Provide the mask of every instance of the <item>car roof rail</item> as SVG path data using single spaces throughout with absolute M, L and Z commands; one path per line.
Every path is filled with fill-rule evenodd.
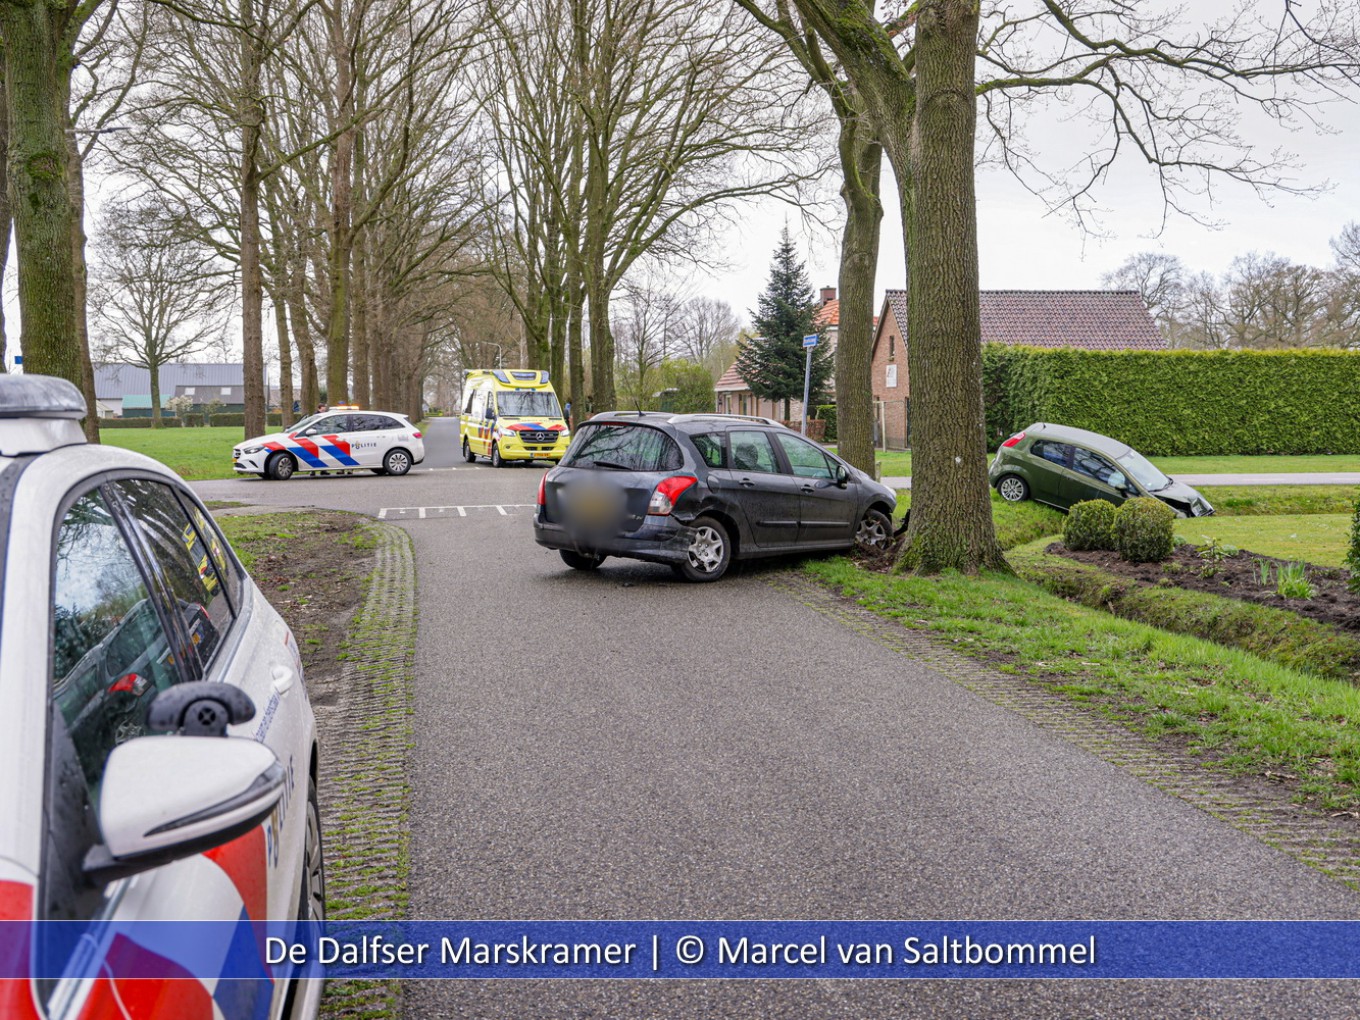
M 674 415 L 668 420 L 673 423 L 681 421 L 692 420 L 743 421 L 785 427 L 783 422 L 762 416 L 735 414 L 715 412 Z

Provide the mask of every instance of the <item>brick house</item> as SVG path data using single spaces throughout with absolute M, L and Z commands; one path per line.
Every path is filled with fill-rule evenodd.
M 1161 350 L 1167 348 L 1138 291 L 1091 291 L 981 291 L 980 302 L 982 341 L 1046 347 L 1074 347 L 1098 350 Z M 907 291 L 888 290 L 876 325 L 872 366 L 872 389 L 878 415 L 877 429 L 881 441 L 890 448 L 904 448 L 907 440 L 910 385 L 906 355 Z
M 721 413 L 746 414 L 783 419 L 783 401 L 770 401 L 756 398 L 749 386 L 740 376 L 734 362 L 715 383 L 716 410 Z M 839 303 L 836 287 L 823 287 L 820 293 L 820 305 L 814 317 L 814 325 L 822 337 L 822 342 L 834 353 L 839 325 Z M 790 415 L 793 420 L 801 419 L 802 399 L 795 399 L 790 402 Z M 830 384 L 834 394 L 834 378 Z

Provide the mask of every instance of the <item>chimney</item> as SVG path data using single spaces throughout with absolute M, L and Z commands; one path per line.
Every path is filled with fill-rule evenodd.
M 832 285 L 821 289 L 820 293 L 821 299 L 821 303 L 825 305 L 830 302 L 836 300 L 836 288 Z

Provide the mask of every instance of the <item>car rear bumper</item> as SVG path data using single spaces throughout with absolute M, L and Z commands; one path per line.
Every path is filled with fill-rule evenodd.
M 667 564 L 684 562 L 690 542 L 690 528 L 672 516 L 649 516 L 641 527 L 633 533 L 583 537 L 574 533 L 562 524 L 542 521 L 541 512 L 535 515 L 534 524 L 535 542 L 548 548 L 570 550 L 586 554 L 593 553 Z

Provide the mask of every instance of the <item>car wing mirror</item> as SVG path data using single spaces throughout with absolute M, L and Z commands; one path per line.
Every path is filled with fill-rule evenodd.
M 114 748 L 107 761 L 100 793 L 99 827 L 105 841 L 89 849 L 82 868 L 89 881 L 100 885 L 195 855 L 235 839 L 256 827 L 272 812 L 282 797 L 287 773 L 269 747 L 248 737 L 176 736 L 150 735 L 134 738 Z
M 850 471 L 842 465 L 838 465 L 835 480 L 835 484 L 841 488 L 845 488 L 849 483 L 851 479 Z

